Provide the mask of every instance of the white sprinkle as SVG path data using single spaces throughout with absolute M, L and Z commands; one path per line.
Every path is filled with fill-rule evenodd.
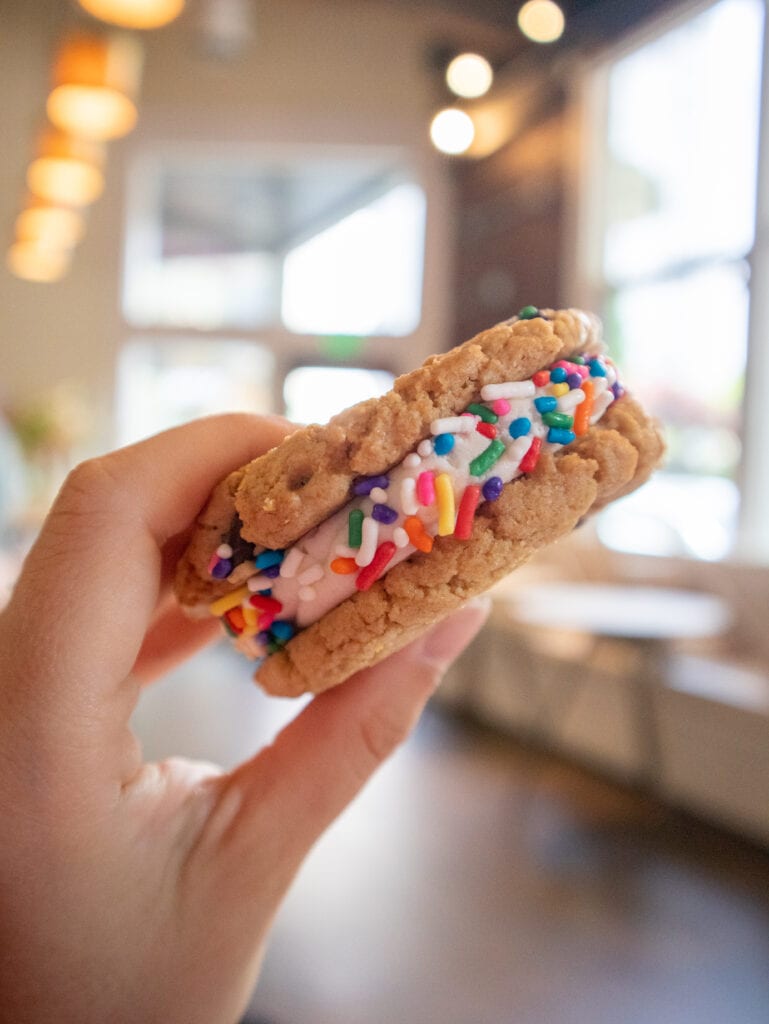
M 247 587 L 252 593 L 272 588 L 273 580 L 263 574 L 259 574 L 250 577 L 246 582 Z
M 405 515 L 413 515 L 417 514 L 419 508 L 419 504 L 416 497 L 416 481 L 410 477 L 406 477 L 402 480 L 400 497 L 402 510 Z
M 280 576 L 284 578 L 291 578 L 295 576 L 300 564 L 304 557 L 304 553 L 299 548 L 295 547 L 290 549 L 280 565 Z
M 615 367 L 611 363 L 607 362 L 606 365 L 606 379 L 609 386 L 613 385 L 617 379 L 617 373 Z
M 316 591 L 314 587 L 310 586 L 306 586 L 299 589 L 298 594 L 299 601 L 308 602 L 314 600 L 316 596 Z
M 417 451 L 419 456 L 426 457 L 432 454 L 433 450 L 433 446 L 431 441 L 426 439 L 421 442 L 418 446 Z
M 405 530 L 401 527 L 397 527 L 393 530 L 392 539 L 396 546 L 396 548 L 405 548 L 409 543 L 409 537 Z
M 362 538 L 361 545 L 355 556 L 355 562 L 359 567 L 363 567 L 367 565 L 372 561 L 377 548 L 378 534 L 379 523 L 371 517 L 367 517 L 363 520 L 362 527 Z
M 324 572 L 323 568 L 317 563 L 304 571 L 297 577 L 297 581 L 300 586 L 308 586 L 322 579 Z
M 477 419 L 475 416 L 469 415 L 467 416 L 461 416 L 447 417 L 434 420 L 430 425 L 430 431 L 434 436 L 446 433 L 468 433 L 472 432 L 476 429 Z
M 386 503 L 388 499 L 388 492 L 382 488 L 378 487 L 374 487 L 370 492 L 369 497 L 376 503 Z
M 223 543 L 217 548 L 216 553 L 219 558 L 224 559 L 230 559 L 233 554 L 233 549 L 229 544 Z
M 528 380 L 526 381 L 515 381 L 492 384 L 485 385 L 481 390 L 481 398 L 485 401 L 491 401 L 502 398 L 507 399 L 515 399 L 532 397 L 535 393 L 536 389 L 533 381 Z
M 404 460 L 404 466 L 411 468 L 415 468 L 420 465 L 421 461 L 420 456 L 416 453 L 410 453 Z
M 557 406 L 559 411 L 568 413 L 572 411 L 585 400 L 586 394 L 581 388 L 577 388 L 570 391 L 557 399 Z
M 340 557 L 351 558 L 357 554 L 357 549 L 355 549 L 343 544 L 340 544 L 335 547 L 334 552 L 335 555 Z
M 609 390 L 605 390 L 595 399 L 590 422 L 592 424 L 596 423 L 604 413 L 614 399 L 613 393 Z

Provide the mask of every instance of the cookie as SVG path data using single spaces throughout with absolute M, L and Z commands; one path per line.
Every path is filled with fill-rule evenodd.
M 399 378 L 388 395 L 353 406 L 322 426 L 305 427 L 219 484 L 201 513 L 190 544 L 177 569 L 176 591 L 181 604 L 192 614 L 217 614 L 238 648 L 260 662 L 255 677 L 268 692 L 284 695 L 323 691 L 406 644 L 426 628 L 499 580 L 541 547 L 568 533 L 587 515 L 642 484 L 660 460 L 664 447 L 657 427 L 623 388 L 602 343 L 598 319 L 578 310 L 539 310 L 527 306 L 520 314 Z

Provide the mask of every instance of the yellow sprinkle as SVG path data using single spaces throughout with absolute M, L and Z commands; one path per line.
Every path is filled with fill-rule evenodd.
M 450 476 L 446 473 L 440 473 L 435 479 L 435 487 L 439 517 L 438 522 L 438 535 L 445 536 L 453 534 L 455 525 L 455 502 L 453 488 Z
M 217 616 L 221 616 L 231 609 L 236 607 L 242 603 L 250 594 L 248 587 L 244 586 L 216 600 L 209 605 L 209 610 L 212 615 Z
M 551 394 L 556 397 L 560 397 L 566 394 L 570 391 L 570 387 L 566 382 L 551 385 Z
M 254 636 L 259 631 L 258 624 L 258 614 L 256 609 L 247 603 L 242 609 L 245 623 L 244 635 L 249 636 Z

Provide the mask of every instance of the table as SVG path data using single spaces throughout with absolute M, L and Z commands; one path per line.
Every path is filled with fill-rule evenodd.
M 729 606 L 717 595 L 665 587 L 634 586 L 597 583 L 557 582 L 498 592 L 515 624 L 547 629 L 572 630 L 589 634 L 599 642 L 605 638 L 629 644 L 640 654 L 640 667 L 631 680 L 641 742 L 646 768 L 644 781 L 652 787 L 658 782 L 660 770 L 659 743 L 656 727 L 654 692 L 664 683 L 672 641 L 687 639 L 705 639 L 724 634 L 732 619 Z

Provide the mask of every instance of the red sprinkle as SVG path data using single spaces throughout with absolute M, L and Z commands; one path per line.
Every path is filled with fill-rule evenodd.
M 367 590 L 384 571 L 396 552 L 396 545 L 391 541 L 384 541 L 377 549 L 371 562 L 366 566 L 362 568 L 355 581 L 356 589 L 361 590 Z
M 480 499 L 481 485 L 468 485 L 462 495 L 458 511 L 454 534 L 458 539 L 467 540 L 471 535 L 474 516 Z
M 531 473 L 537 464 L 541 450 L 542 440 L 539 436 L 533 436 L 530 447 L 519 464 L 519 468 L 522 473 Z
M 283 606 L 281 602 L 265 595 L 255 594 L 248 599 L 250 604 L 261 611 L 270 614 L 274 616 L 278 614 L 282 611 Z
M 550 382 L 550 372 L 547 370 L 540 370 L 533 374 L 532 380 L 536 387 L 540 387 L 544 386 Z
M 481 420 L 476 427 L 477 432 L 490 439 L 495 439 L 497 435 L 497 429 L 495 425 L 491 423 L 487 423 Z

